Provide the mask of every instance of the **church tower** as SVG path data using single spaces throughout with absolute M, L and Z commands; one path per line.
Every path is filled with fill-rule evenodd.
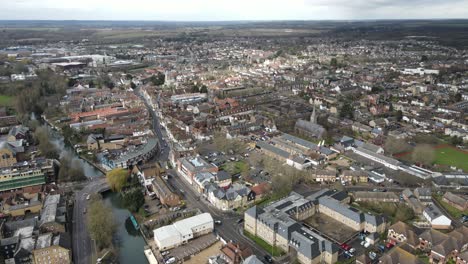
M 316 110 L 316 106 L 314 102 L 313 107 L 313 111 L 310 118 L 310 122 L 314 124 L 317 124 Z

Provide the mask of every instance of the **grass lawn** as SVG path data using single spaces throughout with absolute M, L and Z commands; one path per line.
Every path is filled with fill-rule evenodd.
M 229 162 L 223 165 L 221 169 L 225 170 L 233 175 L 247 171 L 250 169 L 248 164 L 244 161 L 239 161 L 235 162 Z
M 457 219 L 460 219 L 462 216 L 462 214 L 468 214 L 468 212 L 465 212 L 458 209 L 447 203 L 442 200 L 442 196 L 440 195 L 434 195 L 434 198 L 445 208 L 448 213 Z
M 424 263 L 427 264 L 431 263 L 429 261 L 429 257 L 427 256 L 420 256 L 418 257 L 419 259 L 420 260 Z
M 273 247 L 270 245 L 265 241 L 259 237 L 252 234 L 246 231 L 244 231 L 244 235 L 246 236 L 260 246 L 270 254 L 273 253 L 272 256 L 274 256 L 274 257 L 283 255 L 284 253 L 281 249 L 277 247 Z
M 443 147 L 445 148 L 439 148 L 435 149 L 436 154 L 436 158 L 435 163 L 438 164 L 451 166 L 455 166 L 458 168 L 460 168 L 466 172 L 468 172 L 468 153 L 448 147 Z
M 13 96 L 1 95 L 0 96 L 0 106 L 12 106 L 14 102 L 14 98 L 15 99 Z

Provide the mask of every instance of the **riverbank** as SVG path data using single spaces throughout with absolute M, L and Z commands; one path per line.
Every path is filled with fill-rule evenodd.
M 116 193 L 110 191 L 102 193 L 104 204 L 110 207 L 114 215 L 117 227 L 113 243 L 118 253 L 119 263 L 148 263 L 147 259 L 144 253 L 145 246 L 147 246 L 147 242 L 139 229 L 135 229 L 133 224 L 130 219 L 130 212 L 124 207 L 120 196 Z
M 70 147 L 73 151 L 74 155 L 75 156 L 80 159 L 84 161 L 88 164 L 96 169 L 105 175 L 107 172 L 106 170 L 94 162 L 90 160 L 82 155 L 78 154 L 74 148 L 70 146 Z M 54 130 L 59 134 L 61 138 L 60 140 L 64 142 L 62 143 L 65 144 L 65 139 L 62 134 L 61 131 L 62 131 L 60 127 L 56 126 L 50 121 L 45 117 L 47 116 L 42 115 L 41 117 L 42 119 L 48 127 Z

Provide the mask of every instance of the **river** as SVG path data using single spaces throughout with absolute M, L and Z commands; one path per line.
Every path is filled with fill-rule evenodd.
M 120 196 L 110 191 L 103 194 L 103 199 L 106 205 L 110 206 L 113 212 L 117 225 L 117 229 L 114 242 L 119 252 L 119 263 L 125 264 L 130 263 L 140 264 L 140 263 L 144 264 L 148 263 L 143 251 L 146 244 L 140 232 L 135 230 L 129 218 L 130 212 L 122 206 Z M 52 142 L 59 150 L 61 156 L 66 155 L 70 155 L 74 160 L 78 160 L 80 163 L 86 176 L 90 178 L 97 177 L 102 177 L 105 175 L 87 162 L 79 158 L 71 146 L 65 144 L 63 137 L 57 131 L 50 129 L 50 133 L 52 136 Z

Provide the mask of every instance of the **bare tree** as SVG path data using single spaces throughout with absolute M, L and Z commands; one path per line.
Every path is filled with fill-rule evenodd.
M 384 148 L 386 152 L 387 153 L 392 155 L 395 154 L 409 151 L 411 148 L 411 147 L 404 139 L 400 139 L 392 137 L 388 137 L 385 142 Z
M 428 166 L 432 165 L 435 159 L 435 152 L 431 145 L 426 144 L 422 144 L 415 147 L 411 157 L 413 162 Z

